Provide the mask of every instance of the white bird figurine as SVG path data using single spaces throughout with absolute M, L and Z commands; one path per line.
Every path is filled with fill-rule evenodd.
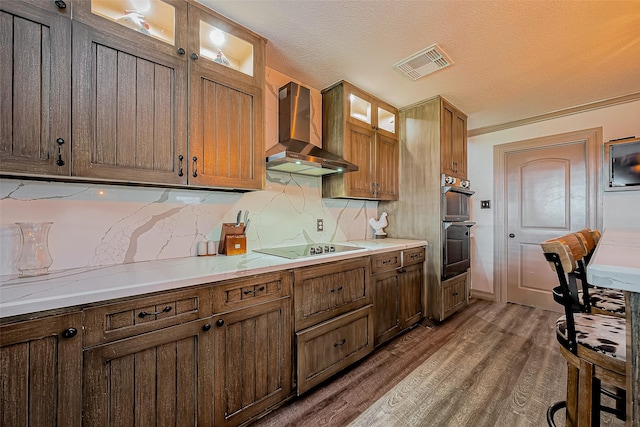
M 375 231 L 374 238 L 382 238 L 386 237 L 387 233 L 382 230 L 388 225 L 387 218 L 388 213 L 383 212 L 378 220 L 371 218 L 369 219 L 369 223 Z

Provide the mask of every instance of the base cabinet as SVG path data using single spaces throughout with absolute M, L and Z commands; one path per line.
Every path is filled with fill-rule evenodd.
M 297 364 L 298 396 L 370 353 L 373 349 L 373 321 L 372 304 L 362 308 L 307 329 L 296 334 L 297 344 Z
M 405 250 L 376 255 L 372 256 L 372 281 L 374 300 L 374 315 L 375 345 L 377 346 L 395 337 L 402 331 L 418 322 L 423 317 L 424 272 L 425 248 Z
M 79 426 L 82 422 L 82 338 L 81 334 L 82 326 L 81 313 L 49 317 L 0 327 L 0 426 L 33 426 L 66 425 Z
M 85 350 L 84 355 L 84 424 L 93 426 L 122 425 L 188 425 L 213 426 L 213 417 L 211 400 L 212 392 L 211 388 L 213 336 L 211 319 L 207 318 L 117 341 Z
M 436 312 L 440 313 L 440 320 L 443 320 L 463 308 L 468 304 L 469 297 L 468 276 L 468 272 L 442 282 L 441 288 L 435 290 L 440 294 L 436 296 L 435 300 L 440 302 Z
M 292 368 L 291 345 L 292 340 L 291 319 L 291 297 L 286 297 L 277 300 L 215 316 L 213 320 L 215 326 L 214 339 L 214 426 L 235 426 L 259 414 L 289 396 L 292 388 Z

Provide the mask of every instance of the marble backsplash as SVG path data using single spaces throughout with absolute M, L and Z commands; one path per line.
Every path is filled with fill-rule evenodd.
M 158 188 L 82 183 L 67 183 L 0 178 L 0 276 L 17 274 L 16 261 L 20 248 L 20 236 L 15 222 L 53 222 L 49 234 L 49 247 L 53 262 L 49 271 L 195 256 L 197 243 L 206 240 L 219 241 L 222 222 L 235 222 L 238 210 L 248 211 L 251 224 L 247 233 L 247 251 L 266 247 L 372 238 L 372 231 L 367 218 L 377 217 L 377 201 L 326 199 L 321 198 L 321 178 L 267 171 L 265 191 L 239 193 L 199 190 Z M 319 217 L 324 220 L 324 231 L 316 232 L 316 221 Z

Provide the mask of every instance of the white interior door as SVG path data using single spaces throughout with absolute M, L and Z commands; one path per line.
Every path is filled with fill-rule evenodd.
M 501 278 L 501 300 L 558 311 L 562 310 L 560 305 L 554 302 L 551 291 L 558 284 L 557 277 L 551 270 L 543 255 L 539 245 L 542 241 L 586 227 L 596 227 L 596 210 L 598 195 L 597 175 L 599 170 L 595 160 L 596 132 L 592 137 L 578 137 L 574 134 L 554 137 L 546 146 L 543 141 L 517 145 L 510 149 L 503 150 L 503 163 L 499 166 L 504 197 L 502 201 L 503 224 L 496 228 L 497 250 L 501 251 L 502 269 L 498 273 Z

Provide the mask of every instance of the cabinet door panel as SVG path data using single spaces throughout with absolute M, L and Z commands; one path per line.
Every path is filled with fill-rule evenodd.
M 73 314 L 23 322 L 13 325 L 8 325 L 0 327 L 0 425 L 6 426 L 29 425 L 37 426 L 80 425 L 82 417 L 81 390 L 82 384 L 82 338 L 79 334 L 69 338 L 63 338 L 63 332 L 71 327 L 81 331 L 81 314 Z
M 215 361 L 214 365 L 215 409 L 215 425 L 236 425 L 256 415 L 289 395 L 292 387 L 291 322 L 291 297 L 281 299 L 219 315 L 214 317 L 215 331 Z
M 388 138 L 377 132 L 376 139 L 376 175 L 374 183 L 377 198 L 381 200 L 397 200 L 398 196 L 398 179 L 399 149 L 397 139 Z
M 190 184 L 243 189 L 262 189 L 263 152 L 262 121 L 262 99 L 259 91 L 252 88 L 241 90 L 215 81 L 203 75 L 197 75 L 192 67 L 190 106 L 190 159 L 192 170 L 189 178 Z
M 417 322 L 422 318 L 423 310 L 423 303 L 422 292 L 424 285 L 424 275 L 423 264 L 416 264 L 406 267 L 404 267 L 399 275 L 399 291 L 400 313 L 400 325 L 402 329 L 410 326 Z
M 295 330 L 297 331 L 360 307 L 371 303 L 372 298 L 370 290 L 369 258 L 362 258 L 353 260 L 333 263 L 314 267 L 303 268 L 295 271 L 295 284 L 294 288 L 295 300 Z
M 346 182 L 347 180 L 348 195 L 354 197 L 373 198 L 372 180 L 374 179 L 373 172 L 375 133 L 373 130 L 347 123 L 346 128 L 348 142 L 345 151 L 345 159 L 355 164 L 359 167 L 358 171 L 349 173 L 344 175 Z
M 400 330 L 400 311 L 399 301 L 400 297 L 399 280 L 397 272 L 394 270 L 388 272 L 373 276 L 374 296 L 374 314 L 375 344 L 377 345 L 395 336 Z
M 84 357 L 84 423 L 91 425 L 212 425 L 211 401 L 212 397 L 212 332 L 203 331 L 204 326 L 210 323 L 210 318 L 160 330 L 85 350 Z
M 186 139 L 186 60 L 178 55 L 166 55 L 129 42 L 108 33 L 95 30 L 76 22 L 74 26 L 74 93 L 74 121 L 73 125 L 74 143 L 74 160 L 73 175 L 87 177 L 139 182 L 183 184 L 187 182 Z
M 1 2 L 0 7 L 0 93 L 0 162 L 2 171 L 9 172 L 56 175 L 69 175 L 71 163 L 71 121 L 70 95 L 71 85 L 71 23 L 67 15 L 18 2 Z M 60 138 L 65 142 L 60 146 L 56 141 Z M 48 4 L 42 4 L 42 8 L 49 8 Z M 62 164 L 57 164 L 60 157 Z
M 306 391 L 370 353 L 373 349 L 374 341 L 372 304 L 364 307 L 297 333 L 297 364 L 298 396 Z

